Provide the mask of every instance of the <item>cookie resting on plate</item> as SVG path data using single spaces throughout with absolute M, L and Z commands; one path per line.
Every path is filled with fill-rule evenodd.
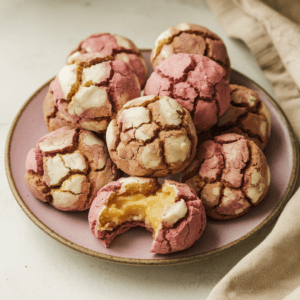
M 174 27 L 172 27 L 161 33 L 155 42 L 155 45 L 151 53 L 150 60 L 154 69 L 163 61 L 174 54 L 183 53 L 202 55 L 206 56 L 213 60 L 225 69 L 224 78 L 225 80 L 229 80 L 231 68 L 230 66 L 230 62 L 225 45 L 221 38 L 206 28 L 200 25 L 187 23 L 182 23 Z
M 270 182 L 270 171 L 265 157 L 263 153 L 257 145 L 253 141 L 245 139 L 243 136 L 235 134 L 225 134 L 216 137 L 212 140 L 205 141 L 198 147 L 196 156 L 192 164 L 183 172 L 181 181 L 187 184 L 194 189 L 199 197 L 203 202 L 207 216 L 220 220 L 236 218 L 248 212 L 251 207 L 259 204 L 263 199 L 267 193 Z
M 197 132 L 200 133 L 209 129 L 217 123 L 217 119 L 228 109 L 230 102 L 230 89 L 229 85 L 224 79 L 225 72 L 223 68 L 208 57 L 191 54 L 180 53 L 173 55 L 162 62 L 151 75 L 145 86 L 144 95 L 149 95 L 168 96 L 174 99 L 190 112 Z
M 99 191 L 93 203 L 89 212 L 89 222 L 92 233 L 108 248 L 115 237 L 125 232 L 133 227 L 140 226 L 144 227 L 153 233 L 153 241 L 150 253 L 167 254 L 186 249 L 192 246 L 200 237 L 206 225 L 206 217 L 204 208 L 202 202 L 188 185 L 168 180 L 167 179 L 161 187 L 156 179 L 132 177 L 127 177 L 108 184 Z
M 91 132 L 67 127 L 63 127 L 46 135 L 38 141 L 36 147 L 31 149 L 27 155 L 25 179 L 29 188 L 36 198 L 44 202 L 48 202 L 58 209 L 66 211 L 79 211 L 89 209 L 91 204 L 99 189 L 108 183 L 117 179 L 118 173 L 117 169 L 109 157 L 105 143 Z
M 180 105 L 174 100 L 168 97 L 150 96 L 145 96 L 127 102 L 118 113 L 116 118 L 109 125 L 106 134 L 107 145 L 111 158 L 119 169 L 132 176 L 158 177 L 162 177 L 180 172 L 189 165 L 192 161 L 196 152 L 197 136 L 189 112 Z
M 126 102 L 140 96 L 140 86 L 137 77 L 131 70 L 128 64 L 120 60 L 116 60 L 112 57 L 107 55 L 96 53 L 85 53 L 77 56 L 71 60 L 61 70 L 56 77 L 53 84 L 53 92 L 55 104 L 61 116 L 78 127 L 84 129 L 94 131 L 99 133 L 105 132 L 110 121 L 122 107 Z
M 85 40 L 80 42 L 76 49 L 71 52 L 67 60 L 70 61 L 75 57 L 80 54 L 87 53 L 101 53 L 107 55 L 113 56 L 116 60 L 122 60 L 129 64 L 131 70 L 135 73 L 139 80 L 141 88 L 143 89 L 146 81 L 148 71 L 147 66 L 143 58 L 141 53 L 133 42 L 129 39 L 119 35 L 107 33 L 99 33 L 88 36 Z
M 214 136 L 226 133 L 234 133 L 242 135 L 246 138 L 254 141 L 263 151 L 270 137 L 271 125 L 271 116 L 269 111 L 265 105 L 260 99 L 258 94 L 254 91 L 246 87 L 235 85 L 230 85 L 231 91 L 230 95 L 231 101 L 229 108 L 218 120 L 216 125 L 210 129 L 213 136 Z

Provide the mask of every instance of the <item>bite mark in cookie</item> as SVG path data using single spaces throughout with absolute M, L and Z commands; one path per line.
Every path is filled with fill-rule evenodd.
M 129 178 L 122 178 L 115 182 L 109 184 L 100 190 L 89 212 L 89 218 L 90 228 L 93 234 L 107 247 L 109 247 L 114 238 L 118 235 L 136 226 L 142 226 L 153 233 L 153 243 L 150 252 L 164 254 L 180 251 L 190 247 L 201 236 L 206 224 L 205 212 L 201 200 L 197 198 L 196 194 L 186 185 L 171 181 L 166 181 L 161 187 L 156 179 L 131 177 Z

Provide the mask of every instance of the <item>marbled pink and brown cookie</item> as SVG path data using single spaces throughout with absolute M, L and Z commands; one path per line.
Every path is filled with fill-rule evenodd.
M 61 116 L 68 121 L 76 125 L 76 127 L 101 133 L 106 131 L 108 125 L 111 120 L 127 101 L 140 96 L 140 87 L 136 76 L 125 62 L 120 60 L 114 60 L 113 57 L 97 53 L 88 53 L 79 55 L 74 58 L 68 64 L 64 66 L 55 79 L 53 85 L 53 93 L 55 104 Z
M 77 48 L 72 51 L 68 57 L 68 61 L 70 61 L 75 57 L 80 54 L 87 53 L 101 53 L 107 55 L 113 56 L 116 60 L 122 60 L 129 64 L 131 70 L 135 73 L 139 80 L 142 89 L 143 89 L 146 81 L 148 70 L 145 62 L 140 52 L 134 43 L 129 39 L 119 35 L 106 33 L 97 33 L 99 34 L 94 34 L 85 39 L 86 40 L 81 41 Z
M 58 209 L 68 211 L 78 211 L 85 210 L 89 208 L 99 189 L 111 181 L 116 180 L 118 176 L 118 172 L 116 167 L 110 158 L 107 151 L 106 144 L 93 133 L 85 130 L 74 129 L 67 127 L 63 127 L 46 135 L 39 140 L 36 146 L 29 151 L 26 161 L 26 171 L 25 178 L 28 186 L 35 197 L 44 202 L 48 202 Z
M 185 109 L 174 100 L 168 97 L 149 96 L 145 96 L 127 102 L 119 112 L 114 120 L 109 125 L 106 134 L 106 139 L 109 152 L 112 159 L 119 168 L 126 173 L 133 176 L 162 177 L 180 172 L 189 165 L 192 161 L 196 152 L 197 138 L 194 125 L 187 110 Z
M 225 45 L 219 36 L 202 26 L 196 24 L 182 23 L 177 26 L 168 29 L 159 35 L 155 42 L 155 46 L 152 50 L 150 59 L 154 69 L 163 61 L 174 54 L 183 53 L 202 55 L 206 56 L 213 60 L 225 69 L 224 78 L 225 80 L 229 80 L 231 68 L 230 66 L 230 62 Z
M 48 91 L 44 100 L 43 107 L 43 114 L 47 129 L 49 132 L 54 131 L 62 127 L 67 126 L 73 128 L 77 127 L 72 123 L 64 118 L 58 110 L 54 103 L 53 86 L 53 82 L 55 81 L 51 81 Z
M 89 220 L 90 228 L 95 237 L 101 241 L 105 247 L 109 247 L 114 238 L 133 227 L 140 226 L 144 227 L 153 233 L 153 243 L 150 252 L 161 254 L 167 254 L 183 250 L 192 246 L 200 237 L 206 225 L 206 217 L 204 208 L 202 203 L 193 190 L 187 185 L 172 181 L 166 180 L 161 187 L 156 179 L 132 177 L 128 178 L 122 178 L 117 181 L 108 184 L 99 191 L 93 203 L 89 212 Z
M 217 123 L 217 119 L 225 113 L 229 106 L 230 102 L 230 89 L 229 85 L 224 79 L 225 70 L 208 57 L 197 55 L 180 53 L 172 56 L 163 61 L 155 70 L 151 75 L 147 82 L 144 92 L 145 95 L 150 95 L 167 96 L 174 99 L 190 112 L 197 132 L 200 133 L 209 129 Z
M 243 136 L 235 134 L 226 134 L 215 137 L 213 140 L 206 141 L 198 147 L 196 157 L 192 164 L 183 172 L 181 181 L 187 184 L 194 189 L 199 197 L 203 202 L 207 215 L 212 218 L 222 220 L 236 218 L 246 213 L 250 208 L 259 204 L 263 199 L 267 193 L 270 182 L 270 171 L 265 157 L 263 153 L 257 145 L 253 141 L 245 139 Z
M 265 105 L 260 99 L 258 94 L 254 91 L 246 87 L 235 85 L 230 85 L 231 91 L 230 97 L 231 101 L 229 108 L 218 120 L 216 125 L 211 129 L 211 133 L 215 136 L 226 133 L 236 133 L 242 135 L 246 138 L 254 141 L 263 151 L 270 137 L 271 125 L 271 116 L 269 111 Z

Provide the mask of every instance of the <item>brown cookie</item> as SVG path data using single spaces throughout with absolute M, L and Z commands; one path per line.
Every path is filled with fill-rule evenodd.
M 109 152 L 112 159 L 121 170 L 130 175 L 135 176 L 162 177 L 180 172 L 190 164 L 194 157 L 196 150 L 197 138 L 194 125 L 187 110 L 185 109 L 174 100 L 168 97 L 149 96 L 145 96 L 132 100 L 125 104 L 116 117 L 109 125 L 106 134 L 106 139 Z
M 231 68 L 230 66 L 230 62 L 225 45 L 219 36 L 202 26 L 196 24 L 182 23 L 177 26 L 168 29 L 159 35 L 155 42 L 155 46 L 152 50 L 150 59 L 154 69 L 164 60 L 174 54 L 180 53 L 184 53 L 202 55 L 206 56 L 213 60 L 223 67 L 225 71 L 224 79 L 229 80 Z
M 105 143 L 94 134 L 88 131 L 76 129 L 72 129 L 68 127 L 63 127 L 48 134 L 40 139 L 35 147 L 30 150 L 27 156 L 26 163 L 26 172 L 25 177 L 28 187 L 37 198 L 44 202 L 48 202 L 58 209 L 63 210 L 75 210 L 79 211 L 88 209 L 100 188 L 118 177 L 118 170 L 109 157 Z
M 254 91 L 248 88 L 236 85 L 230 85 L 231 90 L 230 97 L 230 105 L 227 111 L 218 120 L 216 125 L 211 130 L 212 135 L 215 136 L 226 133 L 234 133 L 242 135 L 246 138 L 254 141 L 263 151 L 270 137 L 271 125 L 271 116 L 269 111 L 265 105 L 260 99 L 258 94 Z
M 204 141 L 197 150 L 197 154 L 191 165 L 183 172 L 181 181 L 187 184 L 194 189 L 199 197 L 203 202 L 207 215 L 212 218 L 222 220 L 236 218 L 246 213 L 251 207 L 259 204 L 263 199 L 267 193 L 270 182 L 270 173 L 265 156 L 258 146 L 254 142 L 236 134 L 225 134 L 216 137 L 212 140 Z

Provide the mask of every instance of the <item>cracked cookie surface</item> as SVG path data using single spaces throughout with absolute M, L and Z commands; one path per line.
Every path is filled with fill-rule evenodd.
M 166 180 L 161 187 L 156 179 L 150 178 L 128 177 L 130 178 L 122 178 L 117 181 L 108 184 L 99 191 L 93 203 L 89 212 L 89 220 L 90 228 L 95 237 L 101 241 L 104 246 L 109 247 L 114 238 L 133 227 L 141 226 L 152 232 L 153 236 L 153 243 L 150 252 L 154 253 L 165 254 L 181 251 L 190 247 L 199 239 L 206 225 L 206 217 L 204 208 L 202 203 L 195 193 L 188 185 L 179 183 L 174 181 Z
M 186 23 L 182 23 L 177 26 L 172 27 L 161 33 L 157 39 L 151 53 L 150 60 L 154 69 L 163 61 L 174 54 L 183 53 L 202 55 L 206 56 L 213 60 L 225 69 L 224 80 L 229 80 L 231 68 L 230 66 L 230 62 L 225 45 L 219 36 L 209 30 L 201 25 Z
M 191 114 L 197 133 L 200 133 L 209 129 L 216 124 L 218 118 L 225 113 L 229 106 L 230 102 L 230 89 L 229 85 L 224 79 L 224 69 L 210 59 L 204 56 L 180 53 L 172 56 L 163 61 L 155 70 L 151 75 L 147 82 L 144 92 L 145 95 L 149 95 L 168 96 L 174 99 L 180 104 L 188 110 Z
M 253 141 L 245 139 L 243 136 L 235 134 L 226 134 L 214 137 L 214 140 L 208 140 L 201 144 L 197 150 L 197 154 L 192 164 L 183 172 L 181 181 L 187 184 L 194 189 L 199 197 L 203 202 L 207 215 L 212 218 L 222 220 L 236 218 L 246 213 L 251 207 L 259 204 L 263 199 L 267 193 L 270 182 L 270 171 L 265 157 L 263 153 L 257 145 Z
M 79 211 L 88 209 L 100 188 L 110 182 L 117 179 L 118 173 L 116 166 L 110 159 L 105 143 L 93 133 L 85 130 L 74 129 L 67 127 L 63 127 L 48 134 L 40 139 L 37 143 L 36 147 L 31 149 L 27 155 L 25 179 L 29 188 L 36 198 L 44 202 L 48 202 L 58 209 L 68 211 Z
M 68 62 L 80 54 L 87 53 L 101 53 L 107 55 L 113 56 L 116 60 L 122 60 L 129 64 L 130 68 L 136 75 L 138 77 L 141 88 L 143 89 L 146 81 L 148 71 L 146 63 L 143 58 L 141 53 L 134 43 L 129 39 L 119 35 L 106 33 L 99 33 L 91 35 L 87 38 L 79 43 L 78 47 L 71 52 L 68 58 Z
M 62 117 L 68 121 L 73 123 L 76 127 L 100 133 L 105 131 L 110 121 L 127 101 L 140 96 L 140 87 L 136 76 L 125 62 L 120 60 L 114 60 L 113 57 L 97 53 L 88 53 L 75 56 L 69 63 L 63 67 L 56 77 L 53 84 L 53 92 L 55 104 Z
M 173 99 L 168 97 L 149 96 L 145 96 L 127 102 L 119 112 L 116 118 L 109 125 L 106 134 L 106 139 L 109 152 L 112 159 L 119 169 L 132 176 L 162 177 L 180 172 L 189 165 L 192 161 L 196 152 L 197 137 L 195 129 L 189 113 Z
M 43 107 L 43 114 L 47 129 L 49 132 L 54 131 L 62 127 L 67 126 L 73 128 L 77 127 L 71 122 L 66 120 L 61 114 L 56 107 L 54 102 L 53 87 L 53 82 L 55 81 L 51 81 L 49 88 L 44 100 Z
M 228 110 L 218 119 L 217 123 L 211 130 L 212 135 L 215 136 L 226 133 L 234 133 L 242 135 L 246 138 L 254 141 L 263 151 L 270 137 L 271 125 L 271 116 L 269 111 L 265 105 L 260 99 L 258 94 L 254 91 L 246 87 L 235 85 L 230 85 L 231 92 L 230 97 L 231 101 Z

